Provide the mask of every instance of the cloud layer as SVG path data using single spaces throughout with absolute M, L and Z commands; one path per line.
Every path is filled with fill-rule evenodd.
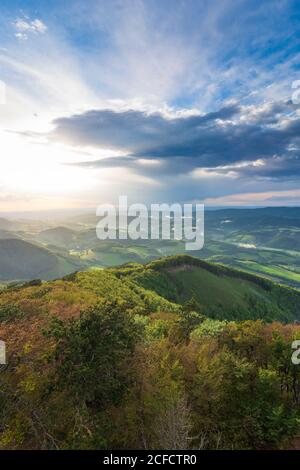
M 148 176 L 177 174 L 182 175 L 191 174 L 195 177 L 208 177 L 217 175 L 226 177 L 277 178 L 294 179 L 300 175 L 300 119 L 297 112 L 297 107 L 290 102 L 281 102 L 258 106 L 240 106 L 233 104 L 223 107 L 219 111 L 198 115 L 172 117 L 159 113 L 146 113 L 141 111 L 131 110 L 117 112 L 113 110 L 94 110 L 54 120 L 54 130 L 47 136 L 51 140 L 82 148 L 87 147 L 114 150 L 126 156 L 115 157 L 80 163 L 84 167 L 103 168 L 126 167 Z

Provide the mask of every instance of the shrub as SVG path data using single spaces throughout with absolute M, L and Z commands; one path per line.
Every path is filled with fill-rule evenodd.
M 78 320 L 72 320 L 66 323 L 55 318 L 48 333 L 57 340 L 57 344 L 53 359 L 56 365 L 57 386 L 68 389 L 77 400 L 82 401 L 89 405 L 102 409 L 111 404 L 117 404 L 126 389 L 128 378 L 123 362 L 130 357 L 134 350 L 137 334 L 134 322 L 116 302 L 104 302 L 96 305 L 83 312 Z
M 23 312 L 18 304 L 13 303 L 9 303 L 7 304 L 0 304 L 0 322 L 5 322 L 12 321 L 16 319 L 24 317 L 23 316 Z

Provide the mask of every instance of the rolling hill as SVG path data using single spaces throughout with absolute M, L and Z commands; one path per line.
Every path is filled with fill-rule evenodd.
M 18 229 L 18 223 L 16 222 L 11 221 L 7 219 L 1 217 L 0 220 L 0 230 L 5 230 L 10 231 Z
M 261 277 L 221 265 L 211 263 L 186 255 L 178 255 L 154 261 L 144 266 L 134 264 L 114 272 L 121 276 L 130 277 L 136 284 L 154 292 L 172 302 L 183 304 L 193 298 L 197 301 L 201 312 L 210 317 L 220 319 L 236 320 L 261 318 L 268 321 L 277 320 L 288 322 L 300 319 L 300 292 L 294 289 L 282 286 Z
M 35 238 L 38 241 L 45 244 L 55 245 L 61 247 L 68 247 L 73 244 L 74 244 L 75 238 L 76 233 L 72 230 L 66 227 L 57 227 L 41 231 Z
M 4 239 L 19 238 L 18 234 L 14 232 L 10 232 L 9 230 L 0 229 L 0 239 Z
M 15 280 L 26 280 L 34 278 L 51 279 L 62 276 L 75 270 L 77 265 L 66 258 L 57 256 L 44 248 L 18 239 L 0 239 L 0 279 L 4 281 Z
M 287 207 L 275 208 L 243 209 L 228 209 L 212 211 L 206 211 L 205 216 L 206 232 L 209 239 L 216 240 L 222 240 L 227 242 L 255 244 L 258 247 L 266 247 L 290 250 L 299 250 L 300 220 L 300 208 L 296 207 L 289 208 Z

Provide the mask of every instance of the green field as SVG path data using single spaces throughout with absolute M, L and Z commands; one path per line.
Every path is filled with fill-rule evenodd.
M 292 271 L 291 270 L 281 266 L 267 265 L 263 265 L 255 262 L 249 261 L 239 261 L 241 268 L 257 273 L 261 273 L 273 278 L 289 282 L 295 283 L 300 285 L 300 274 Z

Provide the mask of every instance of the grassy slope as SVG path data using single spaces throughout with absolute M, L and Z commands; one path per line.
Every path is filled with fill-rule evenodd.
M 299 317 L 300 305 L 300 293 L 293 289 L 280 286 L 266 279 L 220 265 L 212 264 L 186 255 L 182 255 L 155 261 L 145 266 L 142 270 L 135 267 L 124 271 L 124 275 L 129 275 L 137 284 L 154 291 L 173 302 L 182 303 L 194 297 L 200 305 L 202 312 L 209 316 L 228 319 L 261 318 L 268 320 L 275 319 L 285 321 L 292 321 Z

